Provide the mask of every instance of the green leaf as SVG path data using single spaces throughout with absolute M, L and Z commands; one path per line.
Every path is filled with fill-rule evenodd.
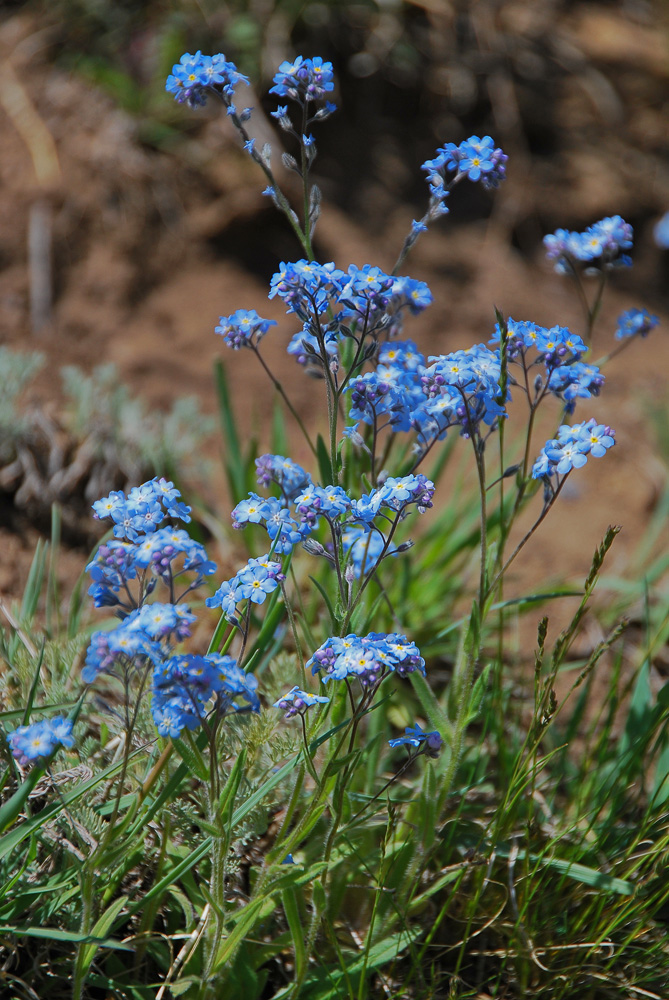
M 20 621 L 22 625 L 31 622 L 36 612 L 44 580 L 48 545 L 40 539 L 37 543 L 33 559 L 24 591 L 20 612 Z
M 362 752 L 359 748 L 342 757 L 331 760 L 328 764 L 327 769 L 326 776 L 330 777 L 339 772 L 349 764 L 357 761 L 360 757 Z
M 337 625 L 337 621 L 334 610 L 331 603 L 329 595 L 325 589 L 315 577 L 311 576 L 308 578 L 312 581 L 319 591 L 323 599 L 329 613 L 331 622 L 331 631 L 336 633 Z
M 73 708 L 76 702 L 61 702 L 42 705 L 32 707 L 31 715 L 55 712 L 62 712 Z M 12 721 L 16 719 L 25 718 L 25 708 L 19 709 L 11 710 L 0 713 L 0 721 Z
M 219 358 L 214 365 L 214 375 L 219 407 L 219 415 L 226 459 L 225 464 L 225 469 L 233 499 L 238 500 L 244 495 L 246 482 L 245 469 L 241 446 L 236 424 L 236 420 L 229 391 L 223 362 Z
M 19 880 L 28 866 L 35 860 L 37 852 L 37 842 L 36 838 L 32 838 L 24 861 L 20 869 L 5 885 L 0 888 L 0 900 L 4 898 Z
M 292 888 L 287 888 L 281 892 L 282 904 L 292 939 L 295 958 L 295 978 L 299 983 L 303 978 L 307 960 L 305 941 L 305 935 L 296 890 Z
M 216 651 L 223 641 L 223 638 L 227 629 L 231 627 L 230 624 L 224 614 L 221 615 L 214 631 L 207 650 L 207 655 L 208 655 Z M 231 638 L 234 633 L 234 629 L 233 628 L 231 632 Z
M 41 669 L 44 657 L 45 645 L 45 640 L 43 639 L 41 645 L 26 705 L 23 718 L 23 725 L 28 725 L 40 677 Z
M 232 915 L 231 922 L 235 923 L 234 929 L 222 943 L 217 954 L 215 968 L 216 970 L 233 959 L 236 949 L 244 938 L 251 933 L 256 924 L 272 914 L 276 906 L 274 896 L 286 888 L 305 884 L 312 880 L 328 866 L 326 862 L 319 862 L 303 872 L 296 866 L 278 866 L 283 869 L 279 877 L 269 884 L 264 895 L 260 896 Z
M 85 977 L 95 956 L 100 947 L 105 947 L 99 942 L 106 940 L 105 936 L 109 931 L 117 917 L 127 904 L 127 896 L 122 896 L 113 902 L 101 917 L 97 920 L 92 929 L 91 934 L 86 936 L 93 942 L 81 951 L 78 964 Z
M 217 809 L 217 814 L 224 825 L 228 821 L 243 774 L 246 758 L 246 748 L 242 748 L 240 753 L 232 768 L 220 797 Z
M 204 782 L 209 781 L 209 769 L 202 755 L 192 740 L 191 734 L 187 734 L 184 740 L 173 737 L 172 742 L 177 752 L 188 767 L 191 773 L 199 778 Z
M 321 434 L 317 436 L 317 445 L 316 449 L 319 467 L 319 472 L 323 487 L 335 483 L 335 478 L 333 474 L 332 466 L 328 450 Z
M 281 599 L 281 591 L 278 587 L 269 598 L 267 610 L 263 623 L 254 646 L 254 653 L 261 654 L 272 641 L 277 627 L 286 613 Z
M 468 717 L 469 721 L 474 720 L 479 714 L 484 696 L 488 686 L 491 665 L 487 664 L 475 682 L 472 688 L 468 709 Z
M 581 883 L 605 892 L 610 892 L 621 895 L 634 895 L 635 887 L 633 883 L 607 874 L 603 872 L 578 863 L 554 857 L 542 858 L 534 854 L 529 854 L 530 861 L 538 861 L 542 867 L 551 868 Z M 525 852 L 521 851 L 518 856 L 520 860 L 524 857 Z
M 134 946 L 114 939 L 79 934 L 75 932 L 64 931 L 56 928 L 40 927 L 15 927 L 3 924 L 0 928 L 0 933 L 10 933 L 22 937 L 26 936 L 45 939 L 52 941 L 59 941 L 81 943 L 91 942 L 95 952 L 100 948 L 128 951 L 134 951 Z
M 275 902 L 273 894 L 265 894 L 250 903 L 239 912 L 240 916 L 235 927 L 220 945 L 217 955 L 213 971 L 217 970 L 232 960 L 237 949 L 246 935 L 250 933 L 256 924 L 272 915 L 275 909 Z
M 452 726 L 446 713 L 442 708 L 435 694 L 424 676 L 419 671 L 415 671 L 409 675 L 409 680 L 425 714 L 431 726 L 438 730 L 444 739 L 448 741 L 452 738 Z

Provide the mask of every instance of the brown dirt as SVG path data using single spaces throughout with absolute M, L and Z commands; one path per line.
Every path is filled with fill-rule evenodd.
M 223 123 L 207 117 L 194 138 L 165 153 L 140 144 L 133 121 L 103 94 L 52 65 L 48 43 L 29 16 L 15 15 L 0 25 L 0 61 L 7 63 L 0 120 L 0 331 L 5 344 L 44 351 L 50 362 L 30 392 L 30 402 L 57 417 L 62 400 L 57 368 L 75 363 L 87 372 L 103 361 L 115 361 L 124 380 L 155 407 L 164 408 L 179 394 L 196 394 L 207 414 L 216 412 L 211 362 L 226 351 L 212 333 L 219 316 L 251 307 L 280 323 L 266 341 L 266 357 L 310 421 L 319 419 L 315 387 L 283 352 L 294 325 L 267 296 L 266 278 L 272 263 L 296 253 L 273 212 L 259 194 L 259 177 Z M 432 287 L 435 305 L 405 330 L 430 354 L 488 340 L 494 322 L 493 303 L 507 315 L 581 330 L 582 318 L 570 288 L 543 260 L 536 206 L 547 181 L 543 217 L 564 214 L 566 225 L 583 225 L 615 212 L 645 220 L 637 234 L 634 272 L 613 277 L 592 351 L 594 358 L 609 351 L 616 317 L 625 308 L 649 304 L 664 323 L 648 343 L 638 343 L 610 365 L 603 397 L 581 410 L 615 426 L 619 443 L 606 460 L 589 462 L 509 577 L 507 595 L 528 585 L 542 586 L 560 574 L 583 578 L 595 545 L 610 522 L 624 525 L 608 570 L 624 576 L 667 477 L 649 433 L 646 406 L 665 402 L 669 356 L 669 301 L 664 283 L 666 261 L 651 243 L 651 222 L 669 202 L 669 166 L 658 169 L 643 188 L 632 176 L 639 163 L 621 160 L 622 134 L 612 126 L 605 141 L 590 149 L 564 151 L 562 162 L 545 163 L 537 174 L 528 155 L 511 160 L 508 180 L 497 195 L 489 221 L 458 224 L 457 193 L 452 200 L 452 214 L 420 241 L 406 269 Z M 380 197 L 386 222 L 375 234 L 326 203 L 318 233 L 318 254 L 343 266 L 372 262 L 390 268 L 415 209 Z M 29 220 L 37 202 L 50 214 L 54 286 L 49 322 L 35 331 L 30 314 L 31 275 L 27 253 Z M 227 352 L 226 361 L 236 402 L 247 426 L 260 427 L 270 412 L 274 394 L 252 356 Z M 0 528 L 0 594 L 14 598 L 21 595 L 37 532 L 23 521 L 21 538 L 9 516 Z M 594 6 L 562 26 L 588 59 L 609 61 L 620 56 L 621 21 L 600 12 L 606 32 L 592 29 L 599 12 Z M 635 29 L 626 59 L 666 87 L 667 70 L 651 32 Z M 594 95 L 567 87 L 555 115 L 587 116 L 587 103 L 602 98 L 593 76 Z M 667 143 L 667 121 L 649 106 L 644 121 L 626 121 L 626 128 Z M 220 480 L 209 486 L 209 499 L 227 516 Z M 78 553 L 61 567 L 66 587 L 81 564 Z M 270 256 L 254 257 L 253 241 L 267 236 Z M 521 5 L 509 5 L 510 17 L 530 17 Z

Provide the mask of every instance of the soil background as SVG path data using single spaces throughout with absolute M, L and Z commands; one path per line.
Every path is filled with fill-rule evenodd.
M 404 330 L 427 354 L 438 354 L 489 340 L 496 306 L 507 316 L 583 331 L 583 316 L 572 286 L 546 263 L 540 238 L 558 226 L 580 230 L 606 215 L 620 214 L 635 226 L 634 268 L 612 274 L 590 356 L 595 360 L 611 350 L 617 315 L 633 306 L 649 308 L 662 322 L 647 341 L 636 343 L 610 364 L 602 397 L 583 404 L 578 412 L 614 426 L 616 449 L 579 472 L 509 579 L 507 595 L 564 577 L 583 580 L 595 546 L 611 522 L 623 525 L 607 570 L 623 578 L 639 572 L 634 556 L 666 484 L 667 470 L 648 416 L 653 407 L 666 413 L 669 360 L 669 252 L 654 245 L 652 228 L 669 206 L 669 32 L 663 3 L 443 3 L 435 1 L 392 7 L 307 4 L 301 21 L 277 20 L 282 5 L 248 5 L 249 18 L 263 19 L 258 92 L 266 92 L 273 65 L 300 52 L 333 59 L 339 80 L 338 114 L 320 127 L 315 175 L 325 195 L 315 243 L 318 259 L 391 268 L 409 226 L 426 208 L 426 190 L 419 167 L 439 144 L 489 132 L 509 155 L 508 180 L 491 196 L 465 183 L 450 197 L 450 213 L 421 238 L 403 271 L 430 284 L 434 305 Z M 251 307 L 278 323 L 264 342 L 266 358 L 310 423 L 321 421 L 320 390 L 284 352 L 295 325 L 267 295 L 267 282 L 281 261 L 299 257 L 286 223 L 260 193 L 264 181 L 215 107 L 195 112 L 176 107 L 158 82 L 154 22 L 140 14 L 130 26 L 120 68 L 144 102 L 129 110 L 105 76 L 74 58 L 79 21 L 64 19 L 57 3 L 48 11 L 38 5 L 6 6 L 0 20 L 0 337 L 13 349 L 42 351 L 48 363 L 26 393 L 25 408 L 45 415 L 52 436 L 63 439 L 61 365 L 76 364 L 87 374 L 104 361 L 117 364 L 121 378 L 153 413 L 166 411 L 179 395 L 196 395 L 204 414 L 216 414 L 212 361 L 223 355 L 243 427 L 262 429 L 273 409 L 273 391 L 249 352 L 231 354 L 213 332 L 219 316 Z M 65 594 L 78 575 L 91 540 L 86 476 L 77 479 L 70 494 L 54 495 L 53 476 L 37 453 L 36 488 L 27 503 L 19 492 L 27 470 L 7 476 L 0 508 L 0 596 L 20 598 L 34 549 L 53 498 L 74 511 L 60 569 Z M 224 4 L 186 36 L 186 50 L 226 51 Z M 273 103 L 250 93 L 237 102 L 256 106 L 250 132 L 272 141 L 276 162 L 283 138 L 271 128 Z M 229 502 L 220 470 L 202 488 L 206 502 L 225 520 Z M 204 448 L 212 458 L 226 442 L 213 436 Z M 63 467 L 74 461 L 67 441 L 60 451 Z M 292 457 L 307 459 L 297 442 Z

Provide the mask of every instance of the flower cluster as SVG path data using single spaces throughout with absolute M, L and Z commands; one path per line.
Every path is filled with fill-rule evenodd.
M 321 264 L 303 259 L 293 263 L 282 263 L 280 269 L 271 279 L 269 297 L 279 296 L 287 307 L 287 312 L 296 314 L 303 322 L 303 329 L 294 335 L 288 347 L 288 353 L 295 355 L 300 363 L 314 362 L 331 365 L 334 360 L 338 361 L 339 344 L 346 338 L 354 338 L 361 349 L 364 339 L 376 338 L 383 332 L 386 338 L 398 336 L 401 330 L 403 313 L 406 309 L 415 316 L 431 304 L 432 296 L 426 284 L 406 276 L 396 277 L 368 264 L 362 266 L 350 265 L 346 273 L 331 263 Z M 326 313 L 329 318 L 325 323 L 322 318 Z
M 432 363 L 420 377 L 428 403 L 425 407 L 426 412 L 438 420 L 440 416 L 451 424 L 456 423 L 460 425 L 464 434 L 470 437 L 481 422 L 491 426 L 500 416 L 506 416 L 499 383 L 501 368 L 499 354 L 480 344 L 466 350 L 460 350 L 447 355 L 427 358 Z
M 267 455 L 258 460 L 259 480 L 278 482 L 282 492 L 281 497 L 264 497 L 252 492 L 232 510 L 233 526 L 238 529 L 249 523 L 256 523 L 265 527 L 272 541 L 272 552 L 259 558 L 253 558 L 231 579 L 223 582 L 213 597 L 206 602 L 209 607 L 220 607 L 229 621 L 237 623 L 236 608 L 243 599 L 259 604 L 280 585 L 284 578 L 280 563 L 272 561 L 273 554 L 288 554 L 300 541 L 314 554 L 325 556 L 332 562 L 340 544 L 355 577 L 374 572 L 381 559 L 410 547 L 408 542 L 390 550 L 391 535 L 411 505 L 421 514 L 433 505 L 434 484 L 421 474 L 397 478 L 387 477 L 381 485 L 358 499 L 353 499 L 339 486 L 316 487 L 301 467 L 282 456 Z M 331 537 L 329 550 L 310 537 L 320 526 L 322 519 L 328 523 Z M 385 526 L 386 534 L 377 522 Z
M 182 653 L 155 665 L 153 676 L 152 716 L 161 736 L 177 737 L 185 729 L 193 730 L 203 722 L 210 708 L 222 715 L 230 711 L 260 711 L 260 704 L 257 693 L 257 680 L 254 675 L 245 673 L 232 657 L 215 654 L 203 656 Z M 234 698 L 243 698 L 243 704 L 238 703 Z
M 325 62 L 318 57 L 312 59 L 298 56 L 293 63 L 286 61 L 281 63 L 273 79 L 274 85 L 269 92 L 295 101 L 300 104 L 305 105 L 311 102 L 325 100 L 327 94 L 334 90 L 333 68 L 331 62 Z
M 93 503 L 93 508 L 96 518 L 101 519 L 111 518 L 114 523 L 114 537 L 135 542 L 140 535 L 147 535 L 155 532 L 168 516 L 190 522 L 191 508 L 179 501 L 180 494 L 173 484 L 162 478 L 155 478 L 150 481 L 132 489 L 127 496 L 121 491 L 113 491 L 106 497 Z
M 620 215 L 602 219 L 582 232 L 578 232 L 561 229 L 544 237 L 543 241 L 547 251 L 547 259 L 555 261 L 555 270 L 559 273 L 572 273 L 576 262 L 606 268 L 617 266 L 631 266 L 631 258 L 622 252 L 632 246 L 633 238 L 633 229 Z
M 495 147 L 493 139 L 489 136 L 480 137 L 473 135 L 459 144 L 449 143 L 437 149 L 435 158 L 422 164 L 422 168 L 427 174 L 427 179 L 433 201 L 442 204 L 448 194 L 450 186 L 465 177 L 474 182 L 480 181 L 484 187 L 489 189 L 497 187 L 505 177 L 507 157 L 501 149 Z
M 216 570 L 216 564 L 208 559 L 206 551 L 202 545 L 191 538 L 186 531 L 170 527 L 163 527 L 134 543 L 113 540 L 100 546 L 94 558 L 86 568 L 94 582 L 88 592 L 94 599 L 95 607 L 116 606 L 128 609 L 129 605 L 121 596 L 130 597 L 128 583 L 148 569 L 168 586 L 172 586 L 176 578 L 187 572 L 195 574 L 195 579 L 189 584 L 188 591 L 199 586 L 205 576 L 211 576 Z M 182 555 L 183 559 L 177 567 L 176 562 Z
M 97 632 L 92 635 L 87 652 L 82 677 L 85 683 L 92 683 L 100 673 L 114 673 L 116 667 L 143 667 L 147 662 L 158 663 L 173 643 L 181 641 L 190 635 L 190 627 L 196 620 L 188 606 L 156 602 L 133 609 L 114 630 Z
M 445 436 L 449 427 L 458 426 L 463 435 L 470 436 L 477 431 L 481 421 L 489 426 L 506 413 L 502 404 L 499 380 L 501 372 L 499 353 L 481 345 L 447 355 L 431 357 L 429 366 L 411 342 L 387 344 L 380 354 L 381 362 L 374 371 L 351 381 L 349 389 L 352 401 L 349 417 L 375 427 L 377 432 L 387 426 L 397 432 L 416 432 L 419 452 L 426 452 L 433 442 Z
M 307 486 L 311 485 L 311 477 L 302 467 L 289 458 L 280 455 L 266 454 L 255 460 L 257 481 L 260 486 L 267 488 L 273 483 L 277 484 L 282 494 L 287 501 L 294 500 Z
M 389 740 L 389 744 L 392 748 L 404 745 L 412 747 L 421 747 L 420 752 L 432 757 L 437 757 L 444 741 L 438 731 L 424 732 L 418 723 L 415 726 L 409 726 L 405 728 L 405 735 Z
M 586 464 L 588 455 L 601 458 L 615 443 L 615 433 L 609 426 L 599 424 L 592 418 L 585 422 L 572 425 L 562 425 L 558 430 L 557 438 L 548 440 L 532 467 L 532 477 L 549 480 L 554 476 L 558 477 L 567 475 L 573 468 L 580 468 Z
M 387 676 L 393 672 L 403 677 L 417 671 L 425 675 L 425 662 L 415 644 L 399 633 L 373 633 L 362 638 L 352 633 L 343 638 L 333 637 L 325 641 L 307 662 L 306 668 L 310 667 L 314 675 L 321 674 L 324 682 L 331 680 L 357 679 L 364 688 L 375 687 Z
M 659 318 L 655 315 L 651 314 L 645 309 L 632 308 L 618 316 L 617 327 L 615 334 L 615 339 L 629 339 L 636 336 L 643 337 L 647 336 L 659 323 Z
M 20 726 L 8 734 L 7 738 L 12 754 L 22 766 L 40 758 L 48 758 L 58 746 L 74 747 L 74 739 L 72 735 L 72 721 L 59 716 L 49 720 L 45 720 L 29 725 Z
M 537 361 L 550 366 L 569 364 L 578 359 L 588 351 L 588 347 L 579 336 L 572 333 L 568 328 L 557 325 L 548 329 L 527 321 L 516 322 L 510 317 L 507 321 L 507 355 L 510 361 L 516 361 L 525 357 L 527 349 L 535 349 L 538 353 Z M 490 343 L 498 343 L 500 339 L 500 326 L 496 325 L 495 334 Z
M 273 707 L 278 708 L 285 712 L 284 719 L 289 719 L 297 714 L 304 715 L 308 709 L 318 704 L 325 704 L 329 703 L 330 699 L 326 697 L 311 694 L 302 690 L 299 687 L 295 686 L 275 702 Z
M 276 326 L 276 321 L 261 318 L 255 310 L 244 310 L 240 309 L 228 317 L 220 317 L 219 324 L 215 329 L 215 333 L 223 336 L 227 345 L 236 351 L 242 347 L 250 347 L 255 348 L 271 326 Z
M 255 604 L 263 604 L 268 594 L 276 590 L 285 577 L 281 570 L 281 564 L 271 560 L 270 554 L 249 559 L 246 565 L 232 578 L 223 582 L 214 595 L 206 600 L 206 605 L 211 608 L 220 607 L 224 615 L 232 622 L 236 622 L 235 610 L 237 606 L 243 599 Z
M 346 275 L 332 263 L 322 264 L 312 261 L 302 259 L 292 263 L 281 263 L 279 271 L 274 274 L 270 282 L 269 299 L 278 295 L 287 307 L 287 313 L 296 313 L 303 321 L 315 315 L 321 315 L 328 310 L 331 297 L 337 297 Z
M 92 684 L 102 672 L 125 679 L 126 687 L 132 674 L 140 676 L 141 684 L 152 673 L 152 714 L 160 735 L 176 737 L 185 728 L 192 729 L 203 722 L 209 710 L 224 714 L 230 711 L 259 710 L 255 677 L 246 675 L 229 656 L 174 654 L 174 647 L 190 635 L 195 618 L 188 606 L 177 602 L 217 569 L 208 559 L 204 547 L 190 538 L 184 530 L 158 526 L 170 514 L 188 521 L 190 509 L 181 504 L 178 490 L 163 479 L 155 479 L 125 494 L 118 492 L 93 504 L 97 517 L 111 517 L 127 541 L 113 540 L 100 546 L 88 568 L 95 582 L 90 590 L 97 606 L 115 605 L 121 622 L 113 629 L 92 634 L 81 679 Z M 170 601 L 145 603 L 159 579 L 169 591 Z M 174 601 L 174 582 L 183 573 L 195 574 L 183 595 Z M 248 571 L 239 584 L 245 594 L 258 601 Z M 134 595 L 129 583 L 138 579 L 140 588 Z M 274 571 L 281 569 L 277 564 L 269 564 Z M 233 699 L 242 697 L 242 705 Z
M 432 506 L 435 489 L 434 483 L 421 474 L 412 474 L 402 477 L 387 477 L 381 486 L 364 495 L 358 500 L 352 501 L 350 520 L 368 525 L 373 524 L 379 512 L 386 508 L 402 516 L 408 506 L 415 504 L 419 513 L 423 513 Z
M 519 386 L 523 392 L 530 393 L 530 401 L 536 406 L 547 393 L 553 394 L 564 402 L 566 412 L 573 412 L 577 399 L 598 396 L 605 377 L 597 366 L 581 362 L 581 356 L 589 350 L 582 339 L 567 328 L 558 325 L 551 328 L 545 328 L 527 321 L 518 322 L 510 318 L 506 321 L 507 337 L 506 351 L 509 368 L 509 384 Z M 491 343 L 499 343 L 501 335 L 498 324 Z M 522 368 L 522 375 L 514 375 L 514 365 Z M 533 384 L 533 398 L 528 387 Z
M 249 523 L 258 523 L 265 527 L 272 542 L 272 552 L 279 554 L 287 554 L 310 533 L 311 526 L 305 522 L 299 522 L 292 515 L 285 498 L 262 497 L 252 492 L 248 498 L 237 505 L 232 512 L 233 526 L 238 529 Z
M 177 102 L 186 103 L 193 108 L 203 106 L 206 102 L 208 93 L 214 92 L 225 96 L 228 100 L 232 98 L 235 87 L 240 81 L 248 84 L 249 79 L 239 72 L 234 63 L 227 61 L 222 53 L 211 56 L 204 55 L 198 50 L 195 54 L 185 53 L 173 67 L 172 74 L 168 76 L 166 83 L 166 91 L 173 94 Z

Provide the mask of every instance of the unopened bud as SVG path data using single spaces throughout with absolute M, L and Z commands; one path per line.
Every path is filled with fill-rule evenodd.
M 291 154 L 284 152 L 281 157 L 283 165 L 287 169 L 295 171 L 299 174 L 300 172 L 298 164 L 295 158 Z

